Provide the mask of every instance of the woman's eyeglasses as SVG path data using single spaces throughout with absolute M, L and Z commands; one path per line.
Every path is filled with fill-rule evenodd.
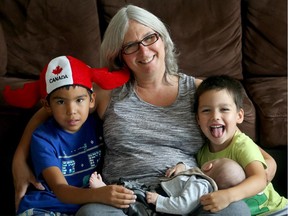
M 126 55 L 128 55 L 137 52 L 140 48 L 140 44 L 142 44 L 144 46 L 149 46 L 153 44 L 158 41 L 159 37 L 159 34 L 157 33 L 153 33 L 143 38 L 141 41 L 132 43 L 127 45 L 122 48 L 122 53 Z

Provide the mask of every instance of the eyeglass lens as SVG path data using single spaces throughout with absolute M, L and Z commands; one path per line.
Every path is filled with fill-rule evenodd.
M 157 41 L 158 41 L 159 37 L 157 33 L 152 33 L 154 34 L 151 34 L 142 39 L 141 41 L 133 43 L 127 45 L 122 48 L 122 52 L 127 55 L 134 53 L 138 51 L 140 47 L 139 47 L 141 43 L 144 46 L 149 46 L 153 44 Z

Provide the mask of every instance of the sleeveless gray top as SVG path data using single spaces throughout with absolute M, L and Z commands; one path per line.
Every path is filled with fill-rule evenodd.
M 158 183 L 158 178 L 164 175 L 168 167 L 173 166 L 179 162 L 185 162 L 189 167 L 196 166 L 196 157 L 195 155 L 204 143 L 203 137 L 202 137 L 193 112 L 193 107 L 195 88 L 194 78 L 180 73 L 178 97 L 171 106 L 161 107 L 152 105 L 142 100 L 137 95 L 135 91 L 128 93 L 125 87 L 119 88 L 113 90 L 111 100 L 104 116 L 104 122 L 103 127 L 106 146 L 104 159 L 103 172 L 104 181 L 108 184 L 117 182 L 121 176 L 130 180 L 135 180 L 150 185 Z M 125 97 L 120 97 L 123 92 L 128 95 Z

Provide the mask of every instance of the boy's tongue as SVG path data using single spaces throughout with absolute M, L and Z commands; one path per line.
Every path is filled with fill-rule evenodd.
M 211 129 L 210 130 L 213 137 L 218 138 L 222 136 L 223 134 L 224 129 L 223 126 L 219 126 L 215 127 L 211 127 Z

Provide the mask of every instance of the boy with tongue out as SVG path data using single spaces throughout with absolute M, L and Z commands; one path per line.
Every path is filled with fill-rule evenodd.
M 267 166 L 263 157 L 258 147 L 253 140 L 239 130 L 236 124 L 240 124 L 244 121 L 243 98 L 243 89 L 241 84 L 236 80 L 227 76 L 222 75 L 220 76 L 213 76 L 208 78 L 202 82 L 196 91 L 194 107 L 198 123 L 202 131 L 208 140 L 207 144 L 203 146 L 197 155 L 197 161 L 201 167 L 205 162 L 219 158 L 229 158 L 234 160 L 240 164 L 245 171 L 246 175 L 246 179 L 236 186 L 226 189 L 213 192 L 202 196 L 200 200 L 202 205 L 214 209 L 226 207 L 232 202 L 244 199 L 249 207 L 252 215 L 268 215 L 275 212 L 280 213 L 287 213 L 287 199 L 279 195 L 274 189 L 271 183 L 267 181 L 265 170 Z

